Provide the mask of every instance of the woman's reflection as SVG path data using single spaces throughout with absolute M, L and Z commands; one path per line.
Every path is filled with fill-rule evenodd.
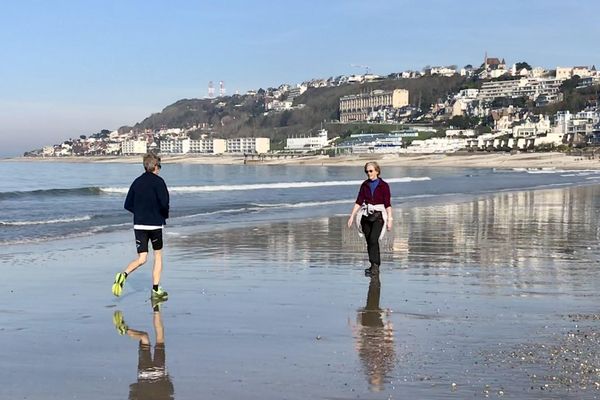
M 150 339 L 147 332 L 129 328 L 125 322 L 121 311 L 115 311 L 113 317 L 113 322 L 118 332 L 122 335 L 126 335 L 134 339 L 139 341 L 137 382 L 130 385 L 129 400 L 170 400 L 174 399 L 174 387 L 167 372 L 165 364 L 165 352 L 164 329 L 159 308 L 155 306 L 153 314 L 153 322 L 156 339 L 154 349 L 154 357 L 152 357 Z
M 378 274 L 371 277 L 368 292 L 366 306 L 358 311 L 357 316 L 357 325 L 353 328 L 356 341 L 356 348 L 369 382 L 371 391 L 380 391 L 384 389 L 384 384 L 386 379 L 395 366 L 395 361 L 396 357 L 394 343 L 394 335 L 392 323 L 388 320 L 389 312 L 383 310 L 379 307 L 381 286 Z

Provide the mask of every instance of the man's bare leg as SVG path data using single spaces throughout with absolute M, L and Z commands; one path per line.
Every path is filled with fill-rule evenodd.
M 154 253 L 154 257 L 153 278 L 153 285 L 157 285 L 161 282 L 160 281 L 162 270 L 162 250 L 155 250 Z
M 124 272 L 128 275 L 132 272 L 134 271 L 142 265 L 146 263 L 148 252 L 138 253 L 138 258 L 129 263 Z

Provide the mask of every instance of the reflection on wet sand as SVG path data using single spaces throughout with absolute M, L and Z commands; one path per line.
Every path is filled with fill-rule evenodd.
M 444 204 L 440 198 L 433 202 L 405 207 L 397 206 L 394 229 L 382 242 L 382 271 L 410 266 L 412 270 L 440 274 L 463 274 L 466 267 L 487 285 L 504 285 L 508 282 L 528 287 L 533 272 L 544 271 L 548 277 L 560 285 L 564 283 L 577 284 L 581 274 L 589 273 L 589 263 L 595 263 L 597 254 L 593 251 L 600 236 L 597 214 L 600 204 L 600 186 L 584 186 L 548 190 L 496 193 Z M 296 221 L 267 224 L 253 228 L 242 228 L 193 234 L 183 237 L 172 237 L 170 244 L 178 248 L 183 257 L 200 254 L 224 258 L 252 254 L 253 259 L 274 261 L 281 265 L 300 265 L 345 266 L 366 263 L 365 242 L 344 225 L 345 217 L 336 216 L 312 219 L 308 222 Z M 510 274 L 509 280 L 499 274 Z
M 135 340 L 139 341 L 137 382 L 130 385 L 129 400 L 170 400 L 174 399 L 174 387 L 166 368 L 166 356 L 164 336 L 164 329 L 159 308 L 156 305 L 153 315 L 153 324 L 155 335 L 154 357 L 152 357 L 151 341 L 147 332 L 133 329 L 127 326 L 121 311 L 115 311 L 113 318 L 113 322 L 118 332 L 122 335 L 126 335 Z
M 366 306 L 358 311 L 356 325 L 351 324 L 355 341 L 355 347 L 360 359 L 369 384 L 372 391 L 380 391 L 385 389 L 385 384 L 394 368 L 396 360 L 393 325 L 389 319 L 388 311 L 380 309 L 380 298 L 381 284 L 379 276 L 375 275 L 370 280 L 366 303 Z

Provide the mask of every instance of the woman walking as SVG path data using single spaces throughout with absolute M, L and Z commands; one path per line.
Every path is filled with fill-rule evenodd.
M 380 178 L 381 170 L 377 162 L 367 162 L 364 168 L 367 178 L 362 184 L 359 190 L 357 198 L 348 221 L 348 227 L 352 226 L 355 217 L 360 236 L 364 236 L 366 240 L 370 264 L 370 268 L 364 269 L 367 276 L 377 275 L 379 273 L 380 259 L 380 255 L 379 240 L 384 237 L 385 232 L 384 225 L 389 232 L 391 230 L 393 221 L 391 203 L 391 195 L 389 186 L 384 180 Z

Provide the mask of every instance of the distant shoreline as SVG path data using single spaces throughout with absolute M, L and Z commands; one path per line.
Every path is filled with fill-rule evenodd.
M 300 156 L 292 158 L 275 157 L 268 157 L 263 160 L 247 157 L 247 165 L 312 165 L 335 166 L 359 166 L 370 160 L 376 160 L 383 166 L 430 167 L 479 168 L 521 168 L 544 169 L 600 169 L 600 158 L 593 159 L 583 156 L 572 156 L 561 153 L 479 154 L 416 154 L 410 155 L 400 154 L 370 154 L 332 157 L 324 156 Z M 4 162 L 51 162 L 90 163 L 141 163 L 141 156 L 94 156 L 92 157 L 17 157 L 0 160 Z M 161 155 L 163 163 L 195 164 L 244 165 L 244 157 L 239 155 L 216 156 L 182 155 Z

